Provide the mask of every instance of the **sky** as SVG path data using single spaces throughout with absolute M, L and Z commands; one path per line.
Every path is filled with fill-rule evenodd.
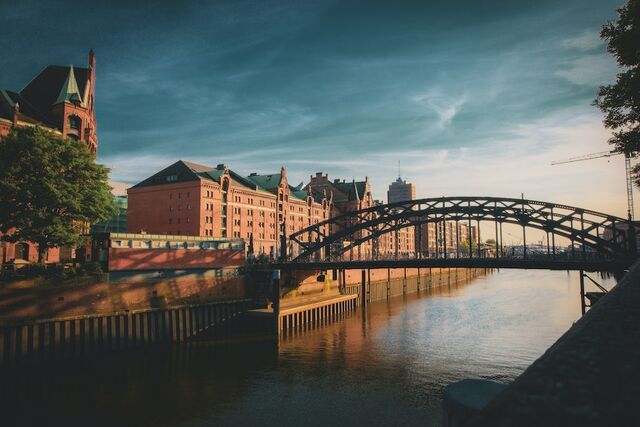
M 307 182 L 314 172 L 328 173 L 330 178 L 371 179 L 375 199 L 386 200 L 386 186 L 398 177 L 398 161 L 402 178 L 416 184 L 418 197 L 461 196 L 494 196 L 519 197 L 570 204 L 626 217 L 624 163 L 621 157 L 550 166 L 551 161 L 610 149 L 606 141 L 611 133 L 601 125 L 602 115 L 591 103 L 599 86 L 614 81 L 617 66 L 598 35 L 601 25 L 614 18 L 622 0 L 454 1 L 191 1 L 187 2 L 0 0 L 0 87 L 18 91 L 47 64 L 86 66 L 88 49 L 95 49 L 97 60 L 96 106 L 99 138 L 98 161 L 110 167 L 112 179 L 134 184 L 181 158 L 213 166 L 223 162 L 238 173 L 275 173 L 285 166 L 290 183 Z

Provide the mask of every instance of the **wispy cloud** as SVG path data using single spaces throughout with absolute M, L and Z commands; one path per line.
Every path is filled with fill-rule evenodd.
M 412 97 L 412 101 L 424 107 L 436 115 L 437 119 L 435 124 L 436 128 L 441 130 L 449 126 L 466 102 L 465 96 L 458 96 L 456 97 L 439 89 L 431 89 L 428 92 Z
M 562 68 L 554 73 L 557 75 L 576 85 L 597 86 L 612 81 L 618 70 L 613 59 L 605 54 L 589 54 L 572 59 L 562 64 Z
M 586 31 L 578 35 L 563 40 L 562 45 L 567 48 L 574 49 L 582 51 L 588 51 L 599 47 L 603 45 L 603 41 L 600 37 L 598 32 L 593 31 Z

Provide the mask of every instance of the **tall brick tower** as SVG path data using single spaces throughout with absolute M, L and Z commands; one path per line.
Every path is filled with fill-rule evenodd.
M 90 151 L 96 152 L 98 144 L 94 106 L 95 82 L 95 70 L 96 58 L 92 49 L 89 53 L 87 68 L 68 66 L 49 65 L 34 78 L 19 92 L 0 89 L 0 138 L 8 133 L 10 128 L 17 125 L 31 125 L 36 124 L 56 130 L 64 136 L 85 142 Z

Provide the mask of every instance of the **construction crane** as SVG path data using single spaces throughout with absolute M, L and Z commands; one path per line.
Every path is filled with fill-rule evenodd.
M 625 153 L 625 163 L 626 183 L 627 193 L 628 217 L 630 221 L 634 221 L 633 183 L 631 172 L 631 156 Z M 581 161 L 589 160 L 606 157 L 612 157 L 624 154 L 616 151 L 604 151 L 570 158 L 551 162 L 551 165 L 556 165 Z

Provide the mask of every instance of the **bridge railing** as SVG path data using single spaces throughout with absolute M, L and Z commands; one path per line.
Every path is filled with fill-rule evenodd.
M 337 262 L 342 261 L 346 262 L 351 261 L 402 261 L 422 259 L 446 259 L 453 260 L 458 259 L 462 260 L 477 259 L 496 260 L 494 259 L 509 260 L 552 261 L 564 262 L 569 261 L 595 261 L 599 262 L 616 260 L 613 256 L 601 253 L 576 251 L 573 254 L 572 251 L 552 253 L 528 252 L 513 252 L 507 251 L 499 254 L 486 253 L 479 255 L 458 254 L 452 253 L 446 255 L 442 254 L 401 254 L 397 256 L 390 254 L 378 255 L 344 254 L 335 258 L 331 256 L 321 261 L 314 256 L 294 259 L 289 259 L 288 262 L 301 263 L 314 263 L 320 261 Z

